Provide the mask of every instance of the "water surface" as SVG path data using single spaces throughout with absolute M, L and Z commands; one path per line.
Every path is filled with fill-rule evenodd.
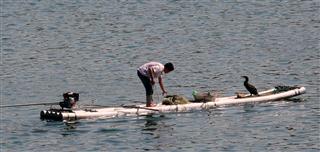
M 191 98 L 192 90 L 206 91 L 211 90 L 218 91 L 222 97 L 232 95 L 237 91 L 244 91 L 242 75 L 247 75 L 260 91 L 278 85 L 299 85 L 307 87 L 307 94 L 298 97 L 300 102 L 284 101 L 246 106 L 222 107 L 206 111 L 177 114 L 167 114 L 162 116 L 88 120 L 82 120 L 72 123 L 40 121 L 39 113 L 45 106 L 1 109 L 1 151 L 319 151 L 319 92 L 320 54 L 319 37 L 320 33 L 319 0 L 279 1 L 275 0 L 265 1 L 232 0 L 228 1 L 193 0 L 187 1 L 170 0 L 156 1 L 127 0 L 111 1 L 90 1 L 74 0 L 62 1 L 40 0 L 1 0 L 1 104 L 19 104 L 60 101 L 64 91 L 79 91 L 81 103 L 92 103 L 110 105 L 131 104 L 135 101 L 145 101 L 143 86 L 136 75 L 136 67 L 148 61 L 173 62 L 177 70 L 165 76 L 165 85 L 169 93 L 184 95 Z M 158 87 L 155 94 L 161 94 Z

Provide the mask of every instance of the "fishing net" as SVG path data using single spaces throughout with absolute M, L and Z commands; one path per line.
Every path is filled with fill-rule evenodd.
M 299 88 L 298 86 L 276 86 L 274 91 L 273 92 L 274 94 L 283 92 L 293 90 Z
M 214 102 L 216 97 L 218 96 L 218 93 L 216 92 L 209 92 L 211 91 L 205 92 L 201 92 L 193 91 L 192 96 L 193 94 L 194 100 L 193 102 Z
M 186 98 L 184 96 L 178 95 L 168 95 L 166 96 L 165 96 L 162 102 L 163 105 L 171 105 L 186 104 L 191 102 Z

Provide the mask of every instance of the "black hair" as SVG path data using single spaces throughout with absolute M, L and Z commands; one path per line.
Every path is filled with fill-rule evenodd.
M 170 71 L 173 71 L 174 69 L 174 68 L 173 64 L 169 62 L 170 63 L 167 63 L 163 66 Z

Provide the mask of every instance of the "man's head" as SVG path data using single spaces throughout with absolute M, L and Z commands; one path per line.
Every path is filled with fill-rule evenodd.
M 169 62 L 170 63 L 166 63 L 164 66 L 164 72 L 167 73 L 168 73 L 174 70 L 174 68 L 173 64 Z

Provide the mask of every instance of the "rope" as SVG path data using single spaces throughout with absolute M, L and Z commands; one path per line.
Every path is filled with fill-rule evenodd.
M 6 105 L 0 105 L 0 108 L 13 107 L 18 107 L 27 106 L 31 106 L 46 105 L 59 105 L 59 102 L 50 102 L 48 103 L 35 103 L 21 104 Z

